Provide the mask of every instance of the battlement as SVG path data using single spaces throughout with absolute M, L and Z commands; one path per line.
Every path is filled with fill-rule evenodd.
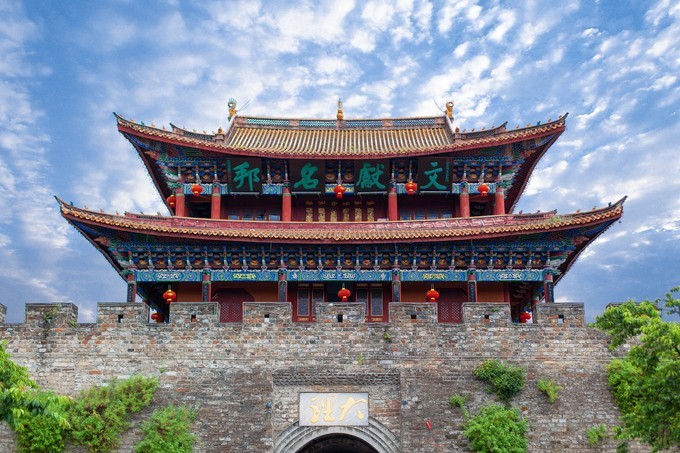
M 378 437 L 387 432 L 401 452 L 422 453 L 465 450 L 461 415 L 450 410 L 447 400 L 454 393 L 469 395 L 471 412 L 493 400 L 473 373 L 480 362 L 494 358 L 526 368 L 528 383 L 516 399 L 532 426 L 529 451 L 584 451 L 587 447 L 586 430 L 595 423 L 618 424 L 618 413 L 607 387 L 606 367 L 612 357 L 607 335 L 596 329 L 586 328 L 582 304 L 541 304 L 536 307 L 533 325 L 512 323 L 509 303 L 463 303 L 461 323 L 439 323 L 436 303 L 390 303 L 389 322 L 366 322 L 363 303 L 320 303 L 315 306 L 315 322 L 293 322 L 291 302 L 244 302 L 241 323 L 220 323 L 220 304 L 211 302 L 172 303 L 166 323 L 151 322 L 145 303 L 98 303 L 95 323 L 76 323 L 78 308 L 72 304 L 27 304 L 25 323 L 6 323 L 6 308 L 0 304 L 0 340 L 6 341 L 13 360 L 25 367 L 42 387 L 71 395 L 91 387 L 136 374 L 159 378 L 158 404 L 201 404 L 196 430 L 205 451 L 298 451 L 287 447 L 290 436 L 296 437 L 302 393 L 317 392 L 319 397 L 360 393 L 368 396 L 369 431 Z M 538 378 L 550 378 L 563 388 L 559 401 L 552 406 L 535 386 Z M 13 438 L 0 430 L 0 451 L 14 451 Z M 126 445 L 133 445 L 137 431 L 132 431 Z M 430 421 L 433 430 L 424 430 L 425 419 Z
M 464 303 L 462 307 L 463 313 L 463 325 L 509 326 L 528 327 L 535 326 L 580 328 L 585 326 L 585 313 L 583 304 L 569 303 L 541 304 L 536 305 L 535 324 L 514 324 L 511 319 L 509 303 Z M 30 326 L 53 327 L 77 327 L 78 306 L 70 303 L 27 303 L 26 308 L 25 325 Z M 103 302 L 97 305 L 97 324 L 106 326 L 156 324 L 149 319 L 149 307 L 139 303 Z M 220 325 L 220 307 L 218 303 L 210 302 L 183 302 L 171 304 L 168 324 L 173 326 L 194 325 Z M 292 308 L 290 302 L 244 302 L 243 307 L 243 325 L 269 324 L 274 325 L 294 325 L 292 317 Z M 389 304 L 389 317 L 391 325 L 410 324 L 438 324 L 437 304 L 427 303 L 401 302 Z M 348 303 L 316 303 L 316 323 L 328 324 L 332 323 L 365 324 L 365 306 L 360 303 Z M 7 310 L 5 306 L 0 304 L 0 324 L 4 324 Z M 447 323 L 441 325 L 457 325 Z

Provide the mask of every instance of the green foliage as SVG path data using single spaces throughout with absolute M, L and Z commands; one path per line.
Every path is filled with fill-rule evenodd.
M 75 400 L 68 413 L 69 419 L 72 425 L 71 436 L 76 443 L 86 446 L 90 452 L 109 452 L 118 445 L 119 436 L 128 426 L 129 414 L 140 410 L 149 404 L 158 385 L 158 380 L 154 378 L 144 378 L 139 375 L 123 381 L 112 381 L 108 386 L 94 387 L 82 392 Z
M 67 401 L 66 397 L 60 397 L 53 393 L 40 392 L 36 383 L 30 379 L 27 369 L 16 364 L 11 359 L 6 350 L 7 342 L 3 341 L 0 344 L 0 421 L 6 421 L 13 430 L 18 432 L 24 429 L 29 416 L 41 414 L 54 419 L 57 423 L 63 426 L 68 426 L 66 419 L 54 408 Z
M 453 408 L 458 407 L 460 408 L 463 414 L 464 419 L 469 419 L 469 413 L 466 404 L 468 398 L 464 395 L 455 394 L 450 397 L 448 401 L 449 405 Z
M 474 373 L 477 378 L 491 384 L 493 392 L 503 401 L 508 401 L 523 388 L 525 380 L 525 375 L 523 367 L 507 365 L 493 358 L 482 363 L 475 369 Z
M 603 424 L 598 425 L 594 425 L 586 431 L 588 443 L 590 446 L 595 446 L 600 442 L 608 437 L 607 427 Z
M 546 378 L 537 380 L 537 387 L 539 391 L 545 394 L 548 398 L 550 403 L 554 403 L 558 399 L 559 393 L 562 389 L 562 387 L 558 385 L 553 381 Z
M 143 436 L 140 442 L 135 446 L 135 452 L 140 453 L 164 453 L 169 452 L 180 453 L 191 452 L 193 448 L 196 438 L 190 431 L 191 424 L 195 421 L 196 415 L 196 410 L 180 407 L 175 407 L 171 405 L 163 409 L 156 410 L 148 421 L 143 424 L 142 428 Z
M 358 355 L 358 359 L 357 361 L 358 365 L 363 365 L 365 361 L 365 359 L 362 353 L 360 352 Z
M 675 287 L 662 301 L 635 303 L 631 301 L 621 305 L 609 308 L 600 316 L 596 317 L 596 326 L 611 335 L 613 348 L 633 337 L 639 336 L 639 343 L 632 346 L 627 357 L 613 360 L 608 367 L 608 382 L 621 412 L 623 424 L 619 437 L 623 439 L 637 439 L 651 446 L 654 451 L 680 446 L 680 324 L 662 320 L 662 312 L 676 314 L 680 305 L 680 300 L 673 297 L 680 289 Z M 665 308 L 661 309 L 657 308 L 660 302 L 664 302 Z
M 521 453 L 527 451 L 527 430 L 526 421 L 522 419 L 519 410 L 512 408 L 507 408 L 498 404 L 493 404 L 481 408 L 465 425 L 464 435 L 469 439 L 472 451 L 486 453 Z
M 66 426 L 52 416 L 44 414 L 27 415 L 23 429 L 17 432 L 17 439 L 19 450 L 23 452 L 50 453 L 55 453 L 63 451 L 69 426 Z M 53 404 L 50 408 L 50 410 L 60 414 L 65 414 L 71 402 Z

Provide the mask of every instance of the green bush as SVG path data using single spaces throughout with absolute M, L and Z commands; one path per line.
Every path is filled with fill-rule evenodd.
M 537 387 L 539 391 L 545 394 L 548 398 L 550 403 L 554 403 L 558 399 L 559 393 L 562 389 L 562 387 L 558 385 L 553 381 L 549 379 L 543 379 L 537 380 Z
M 191 452 L 196 439 L 194 435 L 190 433 L 190 425 L 195 421 L 196 411 L 192 409 L 188 409 L 184 407 L 175 407 L 171 405 L 163 409 L 156 410 L 148 421 L 143 424 L 142 428 L 143 436 L 141 441 L 136 445 L 135 450 L 138 453 L 164 453 L 168 452 L 179 453 Z
M 449 397 L 448 404 L 453 408 L 459 407 L 461 410 L 465 419 L 469 419 L 469 414 L 468 410 L 466 406 L 467 399 L 465 395 L 456 394 Z
M 65 439 L 68 433 L 68 425 L 53 416 L 51 413 L 65 414 L 70 401 L 63 399 L 46 407 L 50 414 L 42 413 L 26 415 L 23 420 L 24 428 L 16 432 L 17 436 L 17 445 L 20 452 L 55 453 L 63 451 L 65 444 Z M 51 394 L 50 398 L 57 398 L 55 394 Z
M 71 437 L 76 443 L 86 446 L 90 452 L 109 452 L 118 445 L 120 434 L 129 426 L 128 421 L 130 413 L 138 411 L 149 404 L 158 385 L 158 380 L 154 378 L 144 378 L 140 376 L 136 376 L 124 381 L 113 381 L 107 386 L 91 388 L 81 393 L 75 400 L 68 413 L 68 418 L 72 426 Z
M 469 439 L 472 451 L 483 453 L 522 453 L 527 451 L 527 430 L 526 421 L 522 419 L 519 410 L 512 408 L 507 408 L 499 404 L 493 404 L 481 408 L 465 425 L 464 435 Z
M 595 446 L 601 441 L 608 437 L 607 428 L 605 424 L 598 424 L 600 425 L 595 425 L 588 429 L 586 433 L 589 446 Z
M 475 369 L 474 373 L 477 378 L 491 384 L 491 392 L 496 394 L 502 401 L 508 401 L 523 388 L 525 380 L 525 375 L 523 367 L 507 365 L 493 358 L 482 363 Z

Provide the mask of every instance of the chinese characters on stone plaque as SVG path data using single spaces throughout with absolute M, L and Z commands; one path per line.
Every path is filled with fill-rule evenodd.
M 300 393 L 299 418 L 299 426 L 368 426 L 368 393 Z

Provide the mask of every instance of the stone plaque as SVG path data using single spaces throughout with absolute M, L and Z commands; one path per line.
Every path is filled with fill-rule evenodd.
M 369 424 L 368 419 L 368 393 L 300 393 L 299 418 L 299 426 L 366 426 Z

